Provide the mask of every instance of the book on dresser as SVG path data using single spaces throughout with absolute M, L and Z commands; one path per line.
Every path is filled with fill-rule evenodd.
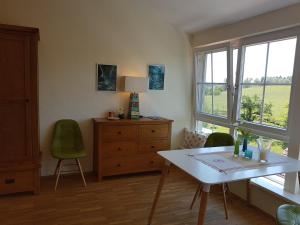
M 130 120 L 128 119 L 113 121 L 101 118 L 93 118 L 94 130 L 94 157 L 93 168 L 99 180 L 106 176 L 143 172 L 161 170 L 164 162 L 163 159 L 155 152 L 163 150 L 169 150 L 171 146 L 172 120 L 162 118 L 158 119 L 142 118 L 138 120 Z

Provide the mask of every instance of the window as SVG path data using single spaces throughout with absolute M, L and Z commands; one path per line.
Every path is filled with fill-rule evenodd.
M 227 100 L 228 96 L 227 89 L 228 85 L 227 78 L 227 70 L 228 65 L 227 60 L 228 51 L 223 49 L 222 50 L 210 51 L 206 52 L 203 56 L 204 60 L 202 71 L 203 69 L 203 75 L 199 80 L 197 88 L 199 89 L 200 99 L 200 113 L 209 115 L 213 115 L 226 118 L 228 117 L 228 106 Z
M 291 88 L 296 44 L 296 38 L 291 38 L 289 39 L 279 40 L 256 44 L 243 47 L 244 55 L 244 61 L 242 74 L 241 91 L 239 119 L 245 121 L 257 124 L 287 129 L 288 114 Z
M 300 27 L 282 30 L 241 39 L 233 41 L 201 48 L 198 48 L 195 54 L 196 100 L 195 114 L 196 118 L 198 131 L 208 133 L 219 131 L 224 132 L 234 132 L 234 123 L 239 122 L 239 128 L 248 129 L 252 134 L 249 145 L 257 146 L 255 139 L 259 136 L 263 136 L 273 139 L 272 151 L 284 155 L 288 155 L 289 127 L 289 114 L 295 116 L 289 109 L 295 109 L 296 102 L 291 97 L 293 92 L 297 92 L 293 79 L 295 60 L 297 53 L 297 41 L 300 35 Z M 295 140 L 292 146 L 295 148 Z M 296 67 L 297 72 L 300 67 Z

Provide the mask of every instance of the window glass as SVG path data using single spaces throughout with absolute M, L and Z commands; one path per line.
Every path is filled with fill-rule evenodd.
M 272 126 L 277 126 L 283 128 L 287 128 L 288 118 L 289 105 L 291 86 L 289 85 L 276 85 L 272 86 L 266 86 L 265 90 L 264 109 L 264 113 L 262 119 L 263 124 L 266 124 Z
M 238 54 L 238 49 L 234 49 L 233 52 L 233 84 L 235 87 L 236 79 L 237 68 Z
M 213 66 L 213 82 L 216 83 L 226 83 L 227 81 L 227 51 L 220 51 L 222 52 L 217 52 L 212 54 Z
M 244 68 L 243 81 L 241 84 L 241 100 L 239 104 L 240 114 L 240 119 L 246 121 L 252 122 L 276 128 L 276 127 L 280 128 L 287 129 L 290 97 L 296 45 L 296 38 L 289 38 L 291 39 L 286 39 L 248 46 L 245 47 L 245 53 Z
M 202 83 L 198 83 L 199 92 L 201 97 L 200 108 L 202 113 L 214 115 L 222 117 L 227 117 L 228 106 L 227 101 L 227 51 L 219 51 L 217 52 L 212 52 L 206 53 L 205 58 L 205 62 L 204 75 L 203 79 L 198 79 L 203 81 Z
M 199 133 L 210 134 L 216 132 L 229 133 L 230 131 L 230 129 L 226 127 L 220 126 L 214 124 L 198 121 L 197 122 L 197 130 Z
M 241 106 L 240 113 L 240 120 L 244 121 L 261 123 L 260 122 L 262 107 L 263 87 L 261 84 L 260 86 L 256 85 L 243 85 L 242 88 L 242 92 L 241 103 L 240 108 Z
M 263 80 L 265 76 L 266 65 L 267 49 L 268 44 L 266 43 L 262 43 L 264 44 L 253 45 L 245 47 L 245 59 L 244 68 L 243 83 L 263 83 Z
M 205 73 L 204 82 L 211 83 L 212 81 L 212 72 L 211 67 L 212 69 L 211 58 L 211 54 L 206 54 L 206 58 L 205 56 L 206 60 Z
M 291 84 L 291 78 L 293 73 L 296 42 L 296 38 L 292 38 L 292 39 L 283 40 L 279 41 L 271 42 L 269 48 L 269 54 L 267 74 L 267 82 L 270 83 L 284 83 Z
M 213 113 L 216 115 L 226 117 L 227 115 L 227 89 L 226 85 L 214 85 L 213 92 Z

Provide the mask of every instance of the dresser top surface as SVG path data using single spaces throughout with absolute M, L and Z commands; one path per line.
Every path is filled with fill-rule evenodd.
M 170 123 L 174 121 L 166 118 L 154 119 L 144 117 L 137 120 L 131 119 L 127 119 L 113 120 L 109 120 L 106 118 L 93 118 L 93 122 L 95 123 L 112 124 L 121 124 L 119 123 L 126 124 L 146 124 L 163 123 Z

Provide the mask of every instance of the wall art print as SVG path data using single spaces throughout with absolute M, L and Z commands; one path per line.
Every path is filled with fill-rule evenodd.
M 97 64 L 97 90 L 104 91 L 116 91 L 117 72 L 117 66 L 115 65 L 111 65 Z
M 165 66 L 163 65 L 159 65 L 155 64 L 157 65 L 149 65 L 148 71 L 149 75 L 149 89 L 152 90 L 164 90 L 164 86 L 165 70 Z

